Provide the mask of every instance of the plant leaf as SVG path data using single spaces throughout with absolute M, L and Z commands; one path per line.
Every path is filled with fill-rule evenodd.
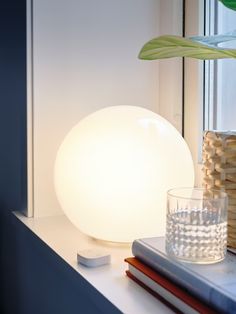
M 236 12 L 236 1 L 234 0 L 218 0 L 223 3 L 223 5 L 230 9 L 235 10 Z
M 236 30 L 229 32 L 223 34 L 210 36 L 197 36 L 191 37 L 188 39 L 195 41 L 205 44 L 217 46 L 219 43 L 223 43 L 224 42 L 236 40 Z
M 139 54 L 139 59 L 150 60 L 161 59 L 165 58 L 178 57 L 189 57 L 204 60 L 216 59 L 229 58 L 236 58 L 236 49 L 221 48 L 194 40 L 190 38 L 185 38 L 178 36 L 169 35 L 165 35 L 153 39 L 146 43 L 141 50 Z

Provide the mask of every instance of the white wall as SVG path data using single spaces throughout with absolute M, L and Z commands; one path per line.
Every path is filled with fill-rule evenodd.
M 140 49 L 145 42 L 159 33 L 159 1 L 155 0 L 41 0 L 33 0 L 33 154 L 32 159 L 33 189 L 34 195 L 32 204 L 35 216 L 51 215 L 61 212 L 55 196 L 53 184 L 53 168 L 56 152 L 64 136 L 81 118 L 98 109 L 106 106 L 123 104 L 143 106 L 157 112 L 158 108 L 158 63 L 146 62 L 138 60 L 137 56 Z

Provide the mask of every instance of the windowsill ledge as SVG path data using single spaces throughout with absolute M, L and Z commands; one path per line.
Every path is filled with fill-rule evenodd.
M 126 277 L 125 270 L 128 268 L 123 259 L 132 255 L 130 246 L 107 245 L 96 241 L 86 236 L 77 230 L 69 221 L 66 217 L 62 215 L 50 217 L 36 218 L 28 218 L 15 211 L 15 216 L 52 250 L 52 254 L 56 254 L 62 258 L 71 268 L 75 270 L 78 275 L 78 281 L 82 277 L 88 282 L 94 292 L 99 292 L 100 299 L 100 303 L 104 300 L 108 300 L 114 307 L 124 313 L 134 313 L 139 314 L 150 313 L 156 313 L 157 311 L 161 313 L 173 313 L 170 309 L 135 283 Z M 102 248 L 111 253 L 111 264 L 95 268 L 88 268 L 77 263 L 77 251 L 90 248 Z

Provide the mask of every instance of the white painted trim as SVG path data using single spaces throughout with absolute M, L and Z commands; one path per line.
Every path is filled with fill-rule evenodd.
M 203 98 L 204 84 L 203 80 L 204 62 L 193 59 L 186 58 L 185 63 L 185 86 L 184 91 L 185 105 L 184 128 L 184 135 L 192 154 L 195 168 L 195 186 L 202 186 L 202 173 L 201 169 L 202 167 L 200 160 L 203 130 Z M 191 0 L 185 0 L 185 36 L 204 35 L 204 0 L 195 1 Z
M 205 69 L 204 73 L 205 77 L 205 81 L 204 110 L 204 129 L 216 129 L 216 117 L 215 112 L 217 100 L 216 85 L 215 75 L 217 72 L 217 60 L 209 60 L 205 62 Z M 210 0 L 205 0 L 205 35 L 208 36 L 213 35 L 217 32 L 215 20 L 217 11 L 215 6 L 219 4 L 214 3 Z
M 33 6 L 33 0 L 27 0 L 27 15 L 26 13 L 27 19 L 27 63 L 26 61 L 27 67 L 27 207 L 24 213 L 26 216 L 31 217 L 33 216 L 33 42 L 32 38 L 33 34 L 32 12 Z
M 159 63 L 159 114 L 166 118 L 182 135 L 182 124 L 183 114 L 182 110 L 183 98 L 183 58 L 173 58 L 171 59 L 155 61 Z M 170 34 L 182 36 L 183 28 L 183 0 L 160 0 L 160 10 L 162 13 L 160 17 L 160 35 Z

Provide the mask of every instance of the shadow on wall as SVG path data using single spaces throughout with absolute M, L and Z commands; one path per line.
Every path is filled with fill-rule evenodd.
M 17 313 L 18 304 L 19 304 L 17 289 L 17 280 L 16 276 L 17 262 L 17 255 L 15 242 L 16 236 L 15 230 L 12 227 L 11 218 L 12 220 L 12 213 L 8 210 L 3 208 L 1 204 L 0 219 L 0 279 L 0 289 L 1 293 L 0 302 L 0 312 L 4 314 L 7 313 Z

